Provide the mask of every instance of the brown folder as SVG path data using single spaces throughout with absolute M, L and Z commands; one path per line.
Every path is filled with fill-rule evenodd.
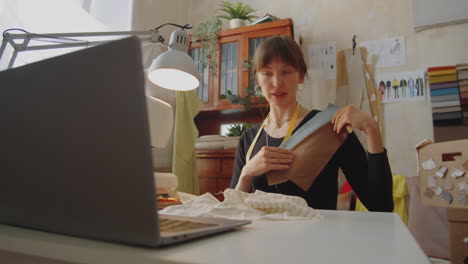
M 306 137 L 291 149 L 294 155 L 294 158 L 288 170 L 278 171 L 271 171 L 267 173 L 268 185 L 280 184 L 290 180 L 296 184 L 305 191 L 307 191 L 329 161 L 347 137 L 348 134 L 344 128 L 339 135 L 333 131 L 333 126 L 330 121 L 313 132 Z

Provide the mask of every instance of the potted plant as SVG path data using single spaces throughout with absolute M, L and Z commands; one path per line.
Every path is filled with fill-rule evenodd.
M 192 40 L 193 42 L 200 41 L 200 48 L 203 49 L 203 54 L 198 62 L 202 64 L 204 68 L 209 67 L 210 71 L 215 71 L 217 68 L 217 44 L 218 32 L 222 29 L 222 24 L 221 20 L 217 17 L 213 17 L 208 20 L 199 24 L 195 27 Z
M 228 89 L 227 94 L 221 94 L 220 97 L 222 99 L 227 99 L 232 102 L 230 103 L 242 105 L 247 109 L 252 105 L 262 104 L 266 102 L 266 99 L 261 95 L 259 95 L 253 86 L 249 86 L 246 88 L 247 96 L 243 97 L 239 96 L 240 95 L 234 94 L 229 90 Z
M 242 123 L 238 124 L 232 124 L 228 129 L 228 133 L 225 135 L 228 137 L 236 137 L 241 136 L 243 132 L 247 129 L 246 125 Z
M 252 106 L 259 106 L 266 103 L 266 98 L 262 95 L 261 91 L 257 90 L 253 84 L 246 87 L 247 96 L 242 97 L 237 94 L 233 94 L 230 90 L 227 90 L 227 94 L 220 94 L 220 99 L 225 99 L 229 100 L 233 104 L 237 104 L 242 105 L 248 110 Z M 244 62 L 244 67 L 247 69 L 252 69 L 253 59 L 249 57 L 249 60 Z M 261 107 L 256 108 L 259 110 L 263 118 L 266 117 Z M 253 73 L 251 70 L 250 73 L 253 77 Z
M 220 8 L 218 10 L 226 13 L 226 15 L 220 15 L 217 17 L 229 20 L 230 28 L 241 27 L 246 25 L 246 21 L 252 22 L 252 18 L 253 19 L 258 17 L 254 15 L 255 11 L 250 5 L 243 3 L 239 1 L 237 3 L 233 3 L 224 1 L 220 4 Z

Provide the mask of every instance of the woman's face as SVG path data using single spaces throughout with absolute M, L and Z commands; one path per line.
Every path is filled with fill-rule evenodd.
M 297 85 L 303 82 L 304 78 L 294 67 L 277 59 L 273 59 L 270 63 L 259 70 L 256 77 L 257 83 L 261 86 L 262 92 L 264 96 L 272 106 L 287 106 L 296 102 Z

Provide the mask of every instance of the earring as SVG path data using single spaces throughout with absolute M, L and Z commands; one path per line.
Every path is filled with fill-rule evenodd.
M 261 94 L 261 86 L 260 85 L 256 85 L 254 89 L 255 89 L 255 93 L 257 94 Z
M 303 92 L 305 88 L 304 87 L 303 83 L 300 83 L 297 88 L 297 90 L 302 92 L 302 90 Z

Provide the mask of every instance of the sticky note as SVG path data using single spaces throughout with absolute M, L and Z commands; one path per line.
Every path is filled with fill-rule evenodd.
M 436 173 L 436 175 L 442 178 L 444 177 L 446 172 L 447 172 L 448 169 L 447 168 L 442 166 L 443 167 L 440 167 Z
M 459 182 L 458 185 L 459 190 L 462 191 L 468 191 L 468 182 Z
M 434 159 L 430 159 L 426 161 L 425 161 L 421 164 L 424 169 L 427 170 L 431 170 L 437 167 L 436 166 L 436 165 L 434 161 L 432 160 Z
M 451 174 L 452 177 L 457 178 L 463 176 L 465 172 L 461 170 L 457 169 L 454 169 Z
M 450 204 L 452 203 L 453 199 L 452 195 L 448 192 L 443 192 L 442 197 L 442 198 Z
M 434 191 L 432 189 L 428 188 L 427 187 L 424 193 L 424 196 L 430 198 L 432 198 L 434 194 Z

